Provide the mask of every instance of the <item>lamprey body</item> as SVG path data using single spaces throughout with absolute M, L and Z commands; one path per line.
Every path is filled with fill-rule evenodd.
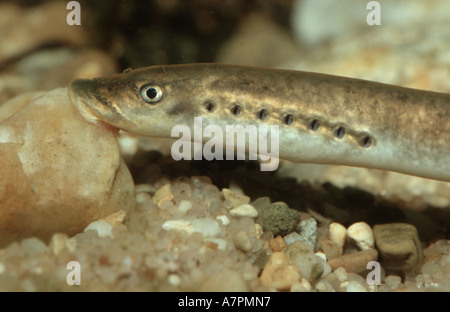
M 72 101 L 86 118 L 94 122 L 101 122 L 139 135 L 170 138 L 172 128 L 177 125 L 187 125 L 192 128 L 194 117 L 202 116 L 204 125 L 218 125 L 225 131 L 226 125 L 279 125 L 279 158 L 299 162 L 336 164 L 383 169 L 450 182 L 450 94 L 418 90 L 355 79 L 305 72 L 214 64 L 191 64 L 186 65 L 156 66 L 129 71 L 109 77 L 89 80 L 76 80 L 71 83 L 69 90 Z

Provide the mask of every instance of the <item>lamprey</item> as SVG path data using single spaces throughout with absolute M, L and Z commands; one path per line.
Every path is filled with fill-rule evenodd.
M 187 125 L 192 128 L 194 117 L 202 117 L 204 125 L 218 125 L 225 131 L 226 125 L 279 125 L 279 158 L 299 162 L 335 164 L 382 169 L 450 182 L 450 94 L 419 90 L 349 78 L 305 72 L 214 64 L 189 64 L 183 65 L 157 66 L 128 71 L 108 77 L 89 80 L 81 79 L 71 82 L 69 92 L 72 100 L 83 116 L 93 122 L 99 122 L 140 135 L 170 138 L 172 128 L 177 125 Z

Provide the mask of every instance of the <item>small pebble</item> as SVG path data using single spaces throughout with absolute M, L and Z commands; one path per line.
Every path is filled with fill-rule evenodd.
M 324 267 L 325 261 L 321 258 L 315 255 L 313 249 L 311 248 L 305 243 L 301 241 L 296 241 L 282 250 L 292 262 L 298 267 L 300 271 L 302 276 L 306 279 L 311 282 L 315 280 L 321 276 L 324 271 Z
M 124 221 L 126 216 L 126 211 L 122 209 L 118 211 L 117 211 L 106 217 L 99 220 L 99 221 L 103 221 L 111 225 L 111 226 L 115 226 L 121 224 L 123 224 Z
M 386 285 L 388 285 L 392 291 L 396 290 L 401 284 L 401 277 L 399 276 L 394 275 L 390 275 L 386 277 L 384 281 Z
M 171 285 L 176 286 L 180 285 L 181 281 L 181 279 L 178 275 L 174 274 L 170 274 L 168 277 L 168 281 Z
M 204 239 L 205 243 L 209 243 L 217 245 L 216 246 L 216 248 L 210 248 L 215 250 L 217 249 L 220 250 L 225 250 L 228 244 L 228 241 L 224 239 L 220 238 L 213 238 L 209 237 Z
M 339 281 L 342 282 L 346 281 L 348 278 L 348 274 L 344 267 L 340 267 L 336 269 L 335 268 L 334 272 Z
M 349 238 L 356 243 L 357 246 L 362 250 L 366 250 L 374 248 L 374 237 L 372 229 L 367 223 L 363 222 L 357 222 L 348 227 L 347 232 Z
M 70 242 L 67 234 L 63 233 L 55 233 L 52 237 L 49 244 L 49 247 L 55 255 L 59 254 L 62 250 L 67 249 L 71 252 L 75 251 L 75 246 L 72 244 Z
M 342 255 L 343 254 L 343 250 L 342 246 L 330 239 L 322 239 L 318 241 L 321 249 L 325 254 L 328 260 L 329 259 L 335 258 Z
M 296 241 L 302 241 L 306 244 L 308 243 L 303 239 L 305 238 L 296 232 L 292 232 L 284 236 L 284 240 L 286 245 L 289 245 Z M 308 245 L 309 247 L 309 244 Z
M 285 241 L 282 236 L 278 236 L 272 239 L 271 239 L 269 244 L 273 251 L 277 252 L 282 250 L 287 245 L 285 242 Z
M 329 238 L 337 244 L 342 247 L 345 243 L 347 239 L 347 230 L 344 226 L 339 223 L 334 222 L 329 225 Z
M 31 237 L 33 238 L 27 238 L 22 240 L 20 244 L 22 248 L 27 255 L 31 256 L 48 252 L 48 248 L 46 244 L 39 239 L 35 237 Z
M 269 258 L 266 264 L 260 277 L 260 281 L 262 285 L 279 290 L 287 290 L 291 288 L 293 284 L 299 281 L 301 277 L 299 270 L 289 259 L 283 252 L 274 252 Z
M 86 232 L 90 230 L 92 230 L 96 231 L 98 236 L 101 237 L 112 237 L 112 225 L 104 221 L 102 221 L 98 220 L 100 221 L 95 221 L 89 224 L 84 230 L 84 232 Z
M 328 260 L 328 264 L 330 265 L 333 270 L 335 270 L 340 267 L 344 267 L 347 272 L 354 272 L 356 273 L 365 272 L 366 270 L 367 263 L 371 261 L 376 261 L 378 258 L 378 253 L 376 249 L 371 249 L 367 250 L 361 251 L 355 253 L 349 254 L 345 254 L 341 256 Z
M 250 240 L 246 232 L 242 230 L 234 234 L 232 239 L 234 244 L 235 248 L 244 252 L 248 252 L 251 251 L 252 247 L 251 241 Z
M 419 239 L 417 230 L 413 225 L 404 223 L 391 223 L 389 224 L 375 225 L 374 232 L 377 248 L 380 253 L 384 269 L 407 271 L 415 270 L 423 261 L 423 253 L 421 243 Z
M 230 202 L 233 208 L 234 207 L 238 207 L 242 205 L 247 204 L 250 202 L 250 197 L 249 197 L 245 195 L 239 194 L 229 189 L 225 188 L 221 190 L 224 197 L 224 199 Z
M 317 235 L 316 230 L 317 232 L 317 222 L 314 218 L 310 217 L 303 220 L 301 220 L 298 226 L 297 230 L 301 237 L 302 237 L 306 244 L 312 248 L 314 248 L 316 241 Z
M 166 184 L 157 190 L 153 198 L 153 202 L 159 207 L 166 201 L 171 201 L 174 197 L 173 193 L 172 193 L 170 184 Z
M 184 232 L 190 235 L 195 232 L 201 233 L 206 237 L 216 237 L 220 234 L 221 230 L 218 222 L 212 219 L 208 218 L 198 218 L 200 219 L 188 220 L 181 219 L 179 220 L 169 220 L 165 222 L 162 226 L 163 229 L 168 231 L 173 230 L 180 232 Z
M 258 212 L 254 207 L 249 204 L 244 204 L 230 210 L 230 215 L 234 217 L 241 217 L 239 218 L 246 217 L 255 218 L 258 216 Z
M 178 210 L 181 212 L 186 212 L 190 210 L 193 206 L 192 202 L 187 200 L 183 200 L 179 203 L 178 208 Z
M 230 221 L 230 219 L 225 215 L 220 215 L 215 218 L 220 221 L 221 221 L 221 223 L 225 226 L 229 225 Z
M 264 231 L 271 231 L 275 236 L 280 235 L 284 236 L 294 231 L 300 219 L 300 214 L 297 210 L 291 209 L 283 202 L 277 202 L 270 205 L 259 210 L 259 214 L 255 222 L 259 224 L 263 227 Z
M 336 292 L 336 291 L 330 283 L 325 279 L 321 279 L 315 286 L 316 289 L 320 292 Z
M 290 291 L 293 292 L 310 292 L 311 290 L 311 284 L 304 278 L 302 278 L 301 281 L 297 282 L 294 283 L 291 287 Z

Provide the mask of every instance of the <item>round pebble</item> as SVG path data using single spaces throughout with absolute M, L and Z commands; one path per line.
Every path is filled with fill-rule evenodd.
M 340 246 L 342 246 L 345 244 L 347 237 L 347 230 L 344 226 L 339 223 L 334 222 L 329 225 L 329 238 L 333 241 Z
M 357 246 L 362 250 L 366 250 L 374 248 L 374 235 L 372 229 L 367 223 L 363 222 L 358 222 L 353 224 L 348 228 L 347 233 L 349 238 L 356 243 Z
M 252 249 L 252 245 L 250 240 L 246 232 L 242 230 L 233 235 L 233 243 L 236 249 L 246 252 L 250 251 Z
M 234 217 L 241 217 L 239 218 L 246 217 L 255 218 L 258 216 L 258 212 L 254 207 L 249 204 L 244 204 L 230 210 L 230 215 Z
M 266 264 L 260 277 L 260 281 L 262 285 L 279 290 L 286 290 L 290 289 L 292 285 L 300 280 L 301 275 L 297 266 L 293 264 L 283 252 L 274 252 L 269 258 Z

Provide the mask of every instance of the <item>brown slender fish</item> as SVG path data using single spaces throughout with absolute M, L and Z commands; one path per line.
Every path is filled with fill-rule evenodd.
M 279 125 L 279 158 L 299 162 L 346 165 L 389 170 L 439 180 L 450 182 L 450 94 L 418 90 L 356 79 L 305 72 L 214 64 L 191 64 L 186 65 L 156 66 L 129 71 L 109 77 L 86 80 L 82 79 L 71 82 L 69 89 L 71 99 L 86 119 L 95 122 L 101 122 L 139 135 L 170 138 L 172 128 L 177 125 L 187 125 L 192 128 L 194 117 L 203 117 L 204 125 L 218 125 L 225 130 L 226 125 Z

